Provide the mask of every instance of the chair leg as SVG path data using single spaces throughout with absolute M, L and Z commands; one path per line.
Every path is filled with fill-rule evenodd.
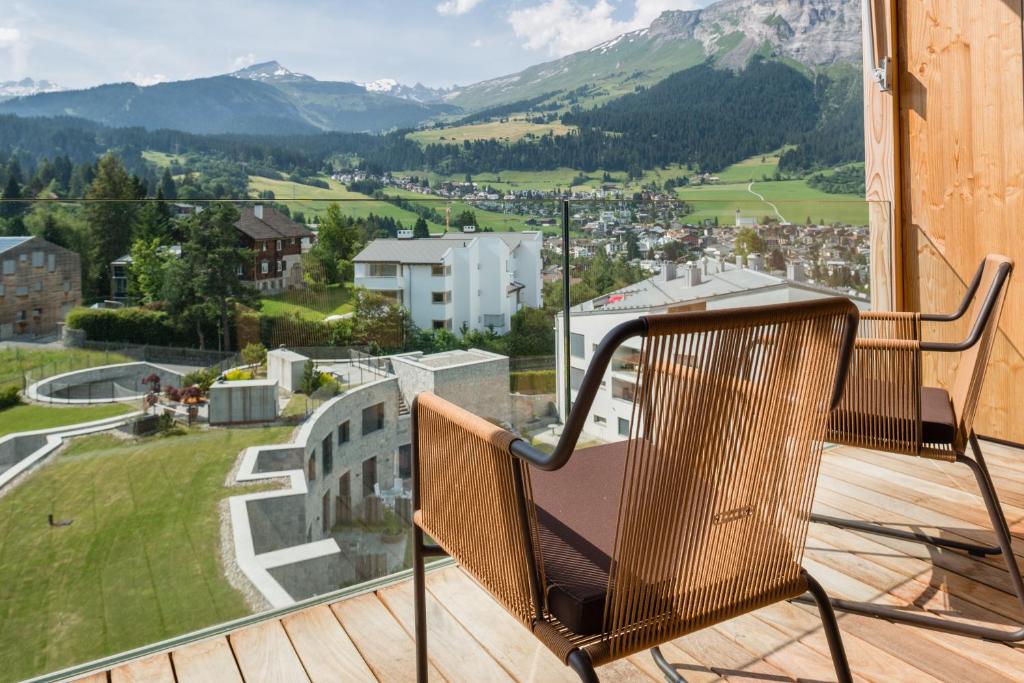
M 413 538 L 415 627 L 416 671 L 417 683 L 427 683 L 428 676 L 427 641 L 425 591 L 425 568 L 423 546 L 423 534 L 421 529 L 414 525 Z
M 567 660 L 568 665 L 579 677 L 582 683 L 599 683 L 599 679 L 597 675 L 590 657 L 583 651 L 579 649 L 574 649 L 569 654 Z
M 926 614 L 912 612 L 885 606 L 833 598 L 830 602 L 835 609 L 965 636 L 1007 643 L 1024 642 L 1024 624 L 1020 624 L 1014 631 L 953 621 Z M 970 436 L 970 443 L 975 459 L 959 453 L 956 460 L 970 467 L 976 479 L 998 542 L 999 553 L 1004 557 L 1012 588 L 1020 608 L 1024 614 L 1024 584 L 1018 563 L 1012 549 L 1012 537 L 998 498 L 996 490 L 983 458 L 977 436 L 972 432 Z M 796 601 L 807 602 L 798 597 Z
M 653 647 L 650 651 L 655 662 L 664 675 L 668 683 L 686 683 L 685 679 L 677 671 L 665 658 L 659 647 Z
M 839 683 L 852 683 L 853 680 L 836 617 L 829 597 L 820 584 L 804 570 L 803 575 L 812 596 L 821 616 L 827 641 Z
M 840 518 L 821 514 L 813 513 L 810 518 L 812 522 L 820 523 L 839 528 L 858 531 L 905 540 L 920 542 L 935 546 L 965 551 L 973 556 L 999 555 L 1002 551 L 998 546 L 986 546 L 950 539 L 945 539 L 920 532 L 907 531 L 861 521 Z

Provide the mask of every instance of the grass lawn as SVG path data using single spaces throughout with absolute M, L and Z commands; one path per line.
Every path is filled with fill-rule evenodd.
M 44 377 L 73 370 L 131 361 L 132 359 L 117 353 L 76 349 L 65 349 L 49 347 L 32 348 L 18 347 L 0 348 L 0 388 L 10 385 L 22 386 L 22 373 L 28 370 L 37 368 L 45 372 Z
M 156 165 L 161 168 L 166 168 L 171 166 L 175 162 L 181 164 L 185 164 L 185 158 L 180 155 L 175 155 L 152 150 L 143 150 L 141 154 L 144 159 Z
M 416 214 L 384 201 L 371 199 L 365 195 L 349 191 L 344 185 L 328 178 L 321 178 L 330 184 L 330 190 L 283 180 L 276 180 L 258 176 L 249 176 L 249 192 L 253 194 L 268 190 L 272 191 L 275 197 L 274 201 L 287 205 L 291 211 L 302 211 L 307 218 L 324 213 L 331 203 L 339 203 L 344 214 L 358 218 L 367 216 L 372 213 L 379 216 L 388 216 L 400 221 L 411 229 L 417 218 Z
M 149 643 L 243 616 L 248 612 L 244 599 L 224 578 L 219 555 L 219 500 L 240 491 L 225 489 L 223 483 L 239 452 L 247 446 L 285 441 L 291 428 L 217 430 L 123 442 L 109 435 L 84 437 L 0 499 L 0 680 L 17 680 Z M 53 528 L 47 525 L 47 514 L 75 521 L 70 526 Z
M 120 403 L 83 406 L 54 406 L 35 404 L 23 404 L 0 411 L 0 437 L 16 432 L 29 431 L 74 424 L 112 417 L 141 409 L 141 400 L 138 405 Z
M 505 142 L 515 142 L 528 135 L 539 137 L 552 133 L 563 136 L 576 128 L 572 126 L 567 126 L 558 121 L 548 124 L 532 123 L 521 117 L 515 117 L 503 122 L 492 121 L 445 128 L 439 128 L 410 132 L 406 137 L 423 145 L 434 143 L 460 143 L 468 141 L 495 139 Z
M 323 320 L 326 316 L 351 312 L 353 308 L 351 302 L 351 289 L 344 284 L 328 285 L 322 292 L 309 289 L 290 290 L 278 295 L 261 299 L 261 312 L 270 315 L 296 315 L 302 319 L 318 321 Z
M 695 211 L 687 217 L 688 222 L 718 218 L 721 225 L 733 225 L 737 208 L 746 217 L 774 216 L 774 212 L 767 202 L 772 202 L 787 221 L 794 223 L 802 223 L 809 217 L 815 222 L 829 222 L 836 221 L 864 226 L 867 222 L 868 206 L 866 199 L 852 195 L 829 194 L 809 187 L 805 180 L 753 182 L 752 190 L 765 198 L 763 202 L 748 190 L 749 183 L 723 183 L 682 187 L 677 189 L 677 196 L 691 203 Z

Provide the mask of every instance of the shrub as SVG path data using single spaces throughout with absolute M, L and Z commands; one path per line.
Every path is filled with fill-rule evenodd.
M 11 386 L 0 389 L 0 410 L 12 407 L 21 403 L 21 401 L 17 386 Z
M 183 387 L 187 387 L 198 386 L 203 393 L 207 392 L 212 384 L 216 381 L 219 376 L 217 370 L 212 368 L 205 370 L 201 369 L 189 373 L 184 376 L 182 380 Z
M 320 386 L 323 379 L 324 373 L 318 372 L 315 368 L 315 363 L 311 360 L 307 360 L 304 366 L 303 373 L 300 382 L 300 390 L 307 395 L 313 394 Z
M 267 354 L 267 348 L 261 343 L 249 343 L 242 349 L 241 354 L 243 362 L 247 365 L 261 365 L 265 362 Z
M 180 402 L 181 398 L 181 391 L 173 386 L 168 386 L 164 389 L 164 393 L 167 399 L 173 402 Z
M 539 394 L 556 393 L 556 375 L 554 370 L 535 370 L 533 371 L 510 372 L 510 388 L 513 393 L 530 394 Z
M 138 344 L 165 345 L 179 340 L 175 327 L 166 312 L 134 307 L 119 309 L 99 309 L 77 308 L 67 314 L 66 323 L 67 327 L 84 331 L 89 340 L 120 342 Z
M 239 381 L 250 380 L 254 377 L 251 371 L 239 369 L 234 369 L 225 373 L 224 377 L 226 381 Z

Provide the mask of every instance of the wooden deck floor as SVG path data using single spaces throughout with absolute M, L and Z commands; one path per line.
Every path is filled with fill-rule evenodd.
M 412 585 L 408 580 L 377 591 L 309 609 L 79 679 L 92 682 L 168 682 L 407 681 L 414 678 Z M 902 605 L 914 604 L 946 617 L 1007 624 L 1020 617 L 999 557 L 977 561 L 957 553 L 812 524 L 805 565 L 834 596 Z M 821 473 L 816 508 L 823 513 L 905 525 L 949 537 L 991 542 L 987 518 L 970 471 L 965 467 L 844 448 L 829 450 Z M 578 680 L 459 569 L 451 565 L 428 575 L 428 614 L 432 680 L 467 681 L 570 681 Z M 677 640 L 662 649 L 689 681 L 835 681 L 818 615 L 810 606 L 779 604 Z M 962 638 L 850 615 L 839 616 L 852 668 L 859 681 L 1024 681 L 1024 648 Z M 1020 542 L 1016 555 L 1024 556 L 1024 452 L 986 443 L 984 449 L 1012 529 Z M 599 669 L 603 681 L 663 681 L 649 656 L 644 654 Z

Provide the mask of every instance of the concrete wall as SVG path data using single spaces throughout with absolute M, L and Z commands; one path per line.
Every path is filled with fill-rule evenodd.
M 50 403 L 78 404 L 105 403 L 142 397 L 149 391 L 148 386 L 142 384 L 142 379 L 154 373 L 161 378 L 161 387 L 181 385 L 182 374 L 148 362 L 134 362 L 96 367 L 57 375 L 40 381 L 30 386 L 26 392 L 29 399 Z
M 464 355 L 466 361 L 445 367 L 427 365 L 420 356 L 396 356 L 392 358 L 392 364 L 403 394 L 410 405 L 413 397 L 424 391 L 430 391 L 480 416 L 500 422 L 507 422 L 511 419 L 509 384 L 509 366 L 507 357 L 478 350 L 451 353 Z M 434 358 L 449 354 L 434 354 Z
M 557 417 L 557 410 L 555 404 L 556 398 L 555 394 L 542 394 L 532 395 L 513 393 L 510 397 L 510 420 L 513 425 L 521 425 L 537 418 Z
M 299 388 L 305 364 L 308 359 L 304 356 L 286 349 L 276 349 L 268 352 L 267 357 L 267 373 L 268 379 L 277 381 L 280 387 L 290 392 L 294 392 Z
M 243 381 L 219 382 L 212 385 L 209 392 L 209 421 L 211 425 L 222 424 L 239 424 L 274 421 L 279 415 L 278 384 L 276 380 L 245 380 Z

